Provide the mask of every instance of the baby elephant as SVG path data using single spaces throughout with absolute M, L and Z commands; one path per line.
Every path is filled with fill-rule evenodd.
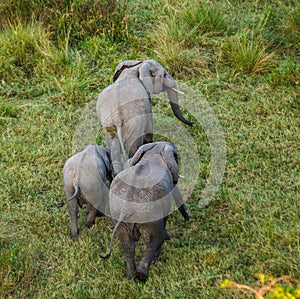
M 135 154 L 128 162 L 128 167 L 119 173 L 112 182 L 109 195 L 111 216 L 115 220 L 116 224 L 112 234 L 110 245 L 110 252 L 103 258 L 108 258 L 111 252 L 112 244 L 115 232 L 117 232 L 125 258 L 127 267 L 127 275 L 128 279 L 136 278 L 142 281 L 146 280 L 148 276 L 150 267 L 157 259 L 164 241 L 169 238 L 166 229 L 166 222 L 171 209 L 171 200 L 173 196 L 177 207 L 187 221 L 189 218 L 184 206 L 181 194 L 176 186 L 178 179 L 178 170 L 177 153 L 175 147 L 171 144 L 167 142 L 155 142 L 141 146 Z M 135 242 L 138 241 L 142 234 L 146 248 L 142 258 L 137 268 L 136 267 L 134 256 L 135 250 Z
M 102 216 L 105 210 L 108 197 L 108 191 L 106 185 L 107 178 L 111 183 L 111 168 L 110 155 L 108 149 L 97 145 L 87 145 L 84 150 L 74 155 L 66 161 L 63 170 L 63 174 L 64 188 L 66 196 L 71 224 L 71 236 L 74 241 L 78 235 L 78 222 L 77 218 L 78 214 L 78 206 L 83 207 L 81 206 L 86 202 L 88 214 L 86 221 L 86 226 L 89 227 L 93 225 L 97 215 Z

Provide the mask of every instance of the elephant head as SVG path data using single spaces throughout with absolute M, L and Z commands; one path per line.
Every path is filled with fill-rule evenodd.
M 178 181 L 178 155 L 176 149 L 173 144 L 166 142 L 156 142 L 147 144 L 141 146 L 135 154 L 131 159 L 129 163 L 129 166 L 133 166 L 137 164 L 143 157 L 147 158 L 148 154 L 150 156 L 154 154 L 160 154 L 167 167 L 171 174 L 173 178 L 173 184 L 176 185 Z
M 178 92 L 175 80 L 172 77 L 157 61 L 153 60 L 147 60 L 143 61 L 135 60 L 128 60 L 120 63 L 116 68 L 114 78 L 114 82 L 125 69 L 138 68 L 138 74 L 139 78 L 148 94 L 150 99 L 154 95 L 164 91 L 167 91 L 169 101 L 173 112 L 176 117 L 181 121 L 186 124 L 192 126 L 194 123 L 185 119 L 182 114 L 179 107 L 178 102 Z

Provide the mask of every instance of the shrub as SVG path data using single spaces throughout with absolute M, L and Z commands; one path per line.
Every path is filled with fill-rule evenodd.
M 266 298 L 273 299 L 300 299 L 300 284 L 297 285 L 299 286 L 295 286 L 290 282 L 290 278 L 288 276 L 284 276 L 276 278 L 275 279 L 271 277 L 267 279 L 267 277 L 263 274 L 258 274 L 258 276 L 261 286 L 260 288 L 254 288 L 250 286 L 244 284 L 240 284 L 229 280 L 225 280 L 221 285 L 222 288 L 235 288 L 241 290 L 245 290 L 255 295 L 255 299 L 262 299 Z

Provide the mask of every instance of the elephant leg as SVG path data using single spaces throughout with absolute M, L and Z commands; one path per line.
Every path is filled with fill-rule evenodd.
M 168 218 L 168 216 L 167 216 L 163 218 L 163 221 L 166 232 L 166 236 L 165 240 L 170 240 L 171 238 L 166 229 L 166 225 Z
M 155 263 L 157 259 L 160 254 L 161 248 L 166 237 L 167 233 L 165 228 L 165 224 L 163 220 L 162 220 L 151 223 L 145 224 L 140 224 L 140 231 L 144 239 L 146 250 L 142 258 L 136 271 L 136 277 L 142 281 L 146 281 L 148 277 L 149 273 L 149 269 L 152 264 Z
M 87 203 L 88 217 L 87 215 L 86 224 L 87 227 L 92 227 L 90 226 L 94 225 L 96 216 L 97 214 L 97 210 L 94 206 L 89 203 Z
M 68 202 L 68 207 L 70 219 L 70 223 L 71 237 L 74 241 L 78 236 L 78 206 L 77 199 L 75 196 L 75 198 Z
M 115 176 L 123 169 L 121 159 L 121 146 L 119 140 L 117 136 L 116 136 L 112 139 L 110 139 L 109 144 L 111 145 L 107 145 L 110 147 L 112 164 L 114 172 L 114 176 Z
M 134 256 L 135 254 L 135 242 L 134 240 L 127 229 L 124 229 L 124 227 L 120 227 L 117 232 L 118 232 L 118 239 L 119 237 L 121 247 L 125 258 L 127 271 L 127 277 L 129 280 L 134 278 L 135 276 L 136 268 Z

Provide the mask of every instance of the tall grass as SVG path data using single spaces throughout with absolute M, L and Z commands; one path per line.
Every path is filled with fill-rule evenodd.
M 128 20 L 126 16 L 127 8 L 127 1 L 105 0 L 88 0 L 80 1 L 74 0 L 70 1 L 68 0 L 56 1 L 46 0 L 42 1 L 36 0 L 11 0 L 9 1 L 5 0 L 0 6 L 0 28 L 5 28 L 10 20 L 14 20 L 19 19 L 23 24 L 30 23 L 32 17 L 44 25 L 52 34 L 52 38 L 56 39 L 65 35 L 70 31 L 70 42 L 73 46 L 80 41 L 90 36 L 101 35 L 106 35 L 112 40 L 125 42 L 128 38 Z
M 200 69 L 204 72 L 205 65 L 208 61 L 208 56 L 201 49 L 205 44 L 210 43 L 207 39 L 213 36 L 218 36 L 224 34 L 229 27 L 228 23 L 220 10 L 214 5 L 199 4 L 193 1 L 179 9 L 171 9 L 170 14 L 163 18 L 153 29 L 150 34 L 154 52 L 158 58 L 176 73 L 179 74 L 182 72 L 193 74 L 199 73 Z
M 192 1 L 190 5 L 181 12 L 179 17 L 183 20 L 188 29 L 193 32 L 193 35 L 198 35 L 215 36 L 222 35 L 229 30 L 229 22 L 224 16 L 223 12 L 214 4 L 204 4 L 206 3 L 200 4 Z
M 294 41 L 299 44 L 300 42 L 300 3 L 298 3 L 294 9 L 289 13 L 287 17 L 287 21 L 285 26 L 286 32 L 286 34 L 290 35 L 291 34 Z
M 35 73 L 39 71 L 39 65 L 44 59 L 48 59 L 52 53 L 52 46 L 49 37 L 49 33 L 44 29 L 40 23 L 32 22 L 28 24 L 24 25 L 20 22 L 16 24 L 10 24 L 9 27 L 2 31 L 0 38 L 0 77 L 4 80 L 15 80 L 19 77 L 32 77 Z
M 235 73 L 239 73 L 243 72 L 248 74 L 261 73 L 268 71 L 271 67 L 272 59 L 275 55 L 275 52 L 269 52 L 267 46 L 266 46 L 262 37 L 256 37 L 253 32 L 246 33 L 229 38 L 223 43 L 222 48 L 222 54 L 225 62 L 231 65 L 234 69 Z
M 163 64 L 165 64 L 167 68 L 171 69 L 173 73 L 178 74 L 182 72 L 192 73 L 196 73 L 200 66 L 204 65 L 204 61 L 200 52 L 198 48 L 192 47 L 190 43 L 191 35 L 184 28 L 184 23 L 180 23 L 180 21 L 176 18 L 171 18 L 158 23 L 151 35 L 151 39 L 153 42 L 153 51 Z

